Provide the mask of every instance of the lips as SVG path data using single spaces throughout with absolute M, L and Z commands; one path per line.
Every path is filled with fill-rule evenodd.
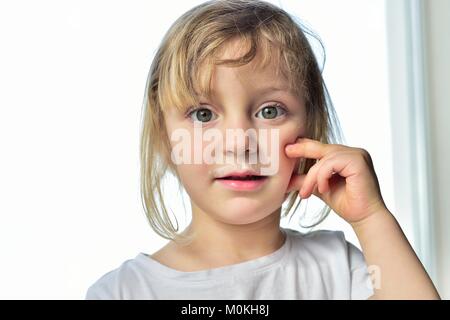
M 228 168 L 224 168 L 222 169 L 217 169 L 216 172 L 215 177 L 216 179 L 241 180 L 255 180 L 265 176 L 259 174 L 258 172 L 252 169 L 238 170 L 232 170 L 231 168 L 227 169 Z
M 266 176 L 252 175 L 238 176 L 232 175 L 234 176 L 228 176 L 220 178 L 216 178 L 222 180 L 239 180 L 243 181 L 260 180 L 261 180 L 267 177 Z
M 266 183 L 269 177 L 256 174 L 254 171 L 246 171 L 244 172 L 234 172 L 215 179 L 219 184 L 228 189 L 235 191 L 257 191 L 261 189 Z

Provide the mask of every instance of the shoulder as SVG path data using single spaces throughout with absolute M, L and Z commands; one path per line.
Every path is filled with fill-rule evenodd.
M 287 229 L 288 232 L 292 240 L 293 247 L 300 247 L 304 250 L 308 251 L 312 251 L 316 253 L 320 253 L 339 252 L 346 249 L 347 242 L 344 234 L 342 231 L 328 230 L 320 230 L 312 231 L 305 233 L 292 229 Z
M 365 265 L 363 254 L 355 245 L 346 240 L 344 232 L 339 230 L 317 230 L 306 233 L 291 229 L 287 229 L 291 238 L 293 253 L 302 257 L 302 259 L 314 260 L 318 263 L 331 263 L 335 266 L 341 265 L 344 267 L 352 269 L 361 266 Z
M 138 283 L 139 273 L 135 259 L 127 259 L 116 268 L 104 274 L 88 287 L 85 298 L 87 300 L 110 300 L 123 299 L 125 294 L 129 290 L 128 287 L 132 287 L 135 283 Z
M 291 251 L 291 258 L 301 263 L 301 265 L 310 270 L 320 270 L 322 276 L 328 275 L 327 279 L 331 285 L 329 291 L 334 292 L 336 296 L 344 296 L 351 299 L 366 299 L 373 294 L 373 289 L 363 252 L 350 242 L 346 240 L 344 232 L 331 230 L 320 230 L 304 233 L 290 229 L 289 233 L 291 237 L 292 246 Z M 340 295 L 335 292 L 348 292 L 348 295 Z

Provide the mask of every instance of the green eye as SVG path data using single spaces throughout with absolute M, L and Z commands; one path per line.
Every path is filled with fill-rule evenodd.
M 208 122 L 212 119 L 213 113 L 211 110 L 204 108 L 200 108 L 192 111 L 187 115 L 194 121 L 204 122 Z M 196 118 L 198 119 L 194 119 L 194 117 Z
M 266 119 L 273 119 L 280 115 L 281 112 L 281 115 L 286 113 L 286 111 L 278 104 L 274 105 L 272 105 L 266 106 L 259 111 L 256 115 L 257 116 L 260 114 L 262 114 L 263 118 Z

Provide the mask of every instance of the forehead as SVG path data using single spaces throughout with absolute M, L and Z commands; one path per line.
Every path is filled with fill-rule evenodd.
M 209 85 L 212 95 L 221 90 L 227 90 L 231 92 L 238 90 L 238 88 L 244 88 L 253 92 L 272 91 L 290 91 L 289 82 L 281 70 L 278 55 L 271 52 L 272 56 L 264 53 L 262 48 L 258 48 L 254 58 L 249 62 L 243 65 L 236 66 L 232 66 L 224 64 L 212 66 Z M 215 55 L 215 59 L 222 60 L 233 60 L 241 58 L 248 52 L 250 48 L 248 44 L 241 40 L 230 40 L 227 44 L 223 46 L 219 52 Z M 202 96 L 207 95 L 202 88 L 194 84 L 197 93 Z

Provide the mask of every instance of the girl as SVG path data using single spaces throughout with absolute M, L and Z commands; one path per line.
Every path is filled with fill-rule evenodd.
M 317 63 L 301 24 L 280 8 L 262 1 L 231 0 L 206 2 L 188 11 L 177 20 L 166 34 L 153 61 L 147 82 L 141 146 L 142 197 L 149 223 L 156 233 L 169 240 L 165 246 L 152 254 L 141 253 L 101 277 L 87 291 L 86 299 L 404 299 L 438 299 L 439 295 L 392 214 L 384 204 L 370 154 L 363 149 L 336 144 L 339 126 Z M 280 228 L 281 206 L 287 200 L 286 216 L 298 200 L 309 198 L 313 193 L 327 204 L 322 220 L 332 210 L 351 224 L 361 244 L 362 252 L 344 239 L 343 232 L 323 230 L 304 234 L 292 229 Z M 193 221 L 180 234 L 169 217 L 163 197 L 162 179 L 168 173 L 174 175 L 190 197 Z M 227 133 L 251 132 L 259 129 L 258 134 L 246 134 L 243 139 L 222 139 Z M 265 168 L 262 154 L 269 154 L 272 171 Z M 251 156 L 258 156 L 257 161 L 250 161 Z M 263 130 L 271 142 L 264 140 Z M 178 152 L 184 152 L 181 162 Z

